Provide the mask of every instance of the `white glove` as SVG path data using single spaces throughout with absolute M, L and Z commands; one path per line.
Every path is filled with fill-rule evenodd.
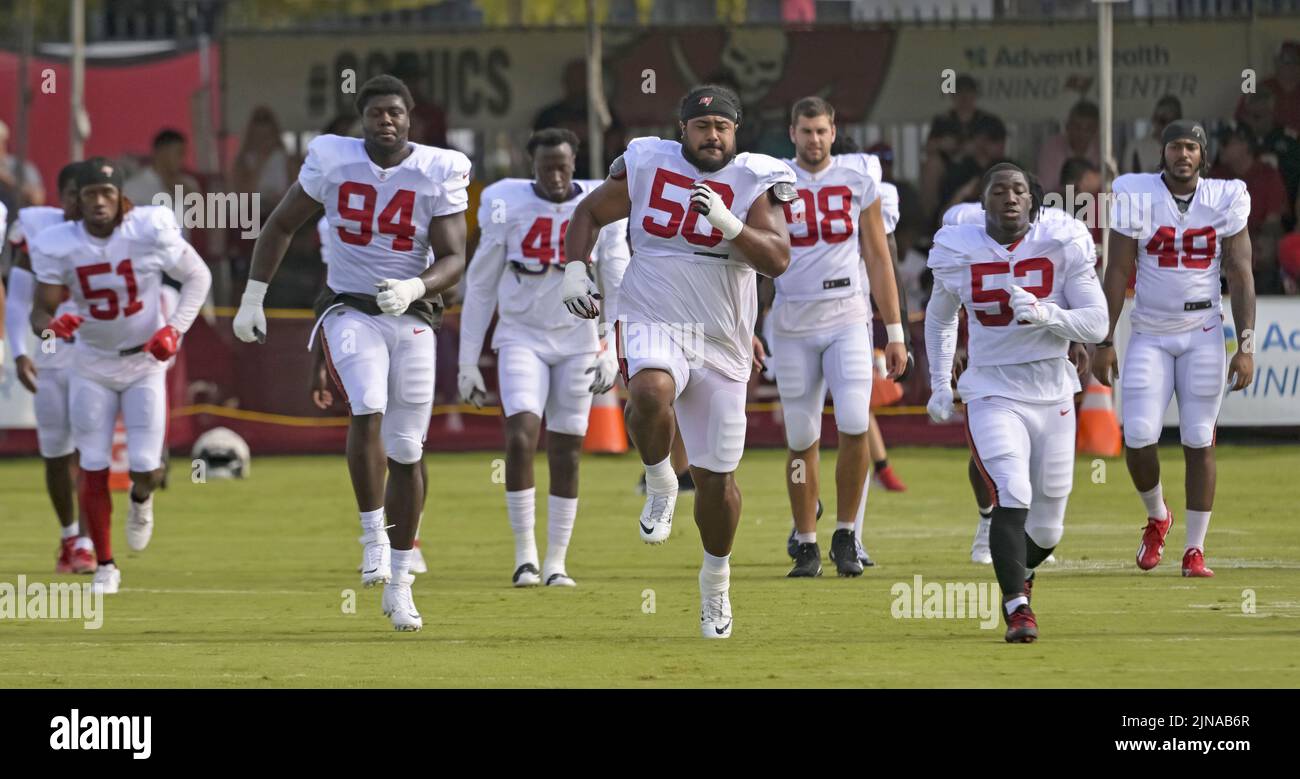
M 588 275 L 586 263 L 579 261 L 571 261 L 564 264 L 564 275 L 562 287 L 563 302 L 571 314 L 583 319 L 595 319 L 599 314 L 599 306 L 597 302 L 601 297 L 595 285 Z
M 241 303 L 233 322 L 233 329 L 237 338 L 246 343 L 256 342 L 265 343 L 267 326 L 263 303 L 268 287 L 268 283 L 253 280 L 249 280 L 241 299 Z
M 927 411 L 931 419 L 937 423 L 947 422 L 952 416 L 954 408 L 953 403 L 953 392 L 948 388 L 932 389 L 931 395 L 927 405 Z
M 395 316 L 401 316 L 413 302 L 425 296 L 427 288 L 423 280 L 417 277 L 404 280 L 386 279 L 376 284 L 378 291 L 376 301 L 382 312 Z
M 743 229 L 744 225 L 741 220 L 731 213 L 719 195 L 715 192 L 705 183 L 697 182 L 693 188 L 691 198 L 692 206 L 704 216 L 710 224 L 719 229 L 726 240 L 733 240 Z
M 584 373 L 593 374 L 593 380 L 589 388 L 593 394 L 602 394 L 613 388 L 618 371 L 618 361 L 613 349 L 606 348 L 595 357 L 592 364 Z
M 1048 322 L 1052 316 L 1048 307 L 1050 304 L 1039 300 L 1036 296 L 1020 287 L 1014 284 L 1009 287 L 1011 307 L 1016 321 L 1031 325 L 1042 325 Z
M 486 399 L 486 389 L 483 377 L 477 365 L 460 365 L 458 373 L 458 386 L 461 399 L 463 403 L 471 404 L 476 408 L 482 408 L 483 404 Z

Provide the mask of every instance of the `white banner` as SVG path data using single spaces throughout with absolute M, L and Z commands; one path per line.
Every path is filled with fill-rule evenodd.
M 1300 298 L 1271 296 L 1258 298 L 1255 335 L 1255 375 L 1252 384 L 1243 391 L 1229 393 L 1223 402 L 1218 422 L 1221 427 L 1267 427 L 1300 425 Z M 1132 299 L 1126 302 L 1125 311 L 1117 327 L 1115 340 L 1121 366 L 1131 332 L 1129 312 L 1132 306 Z M 1225 296 L 1224 305 L 1225 319 L 1223 328 L 1226 350 L 1230 356 L 1237 349 L 1237 339 L 1229 302 Z M 1177 402 L 1171 402 L 1164 419 L 1165 426 L 1178 426 Z M 1122 404 L 1122 390 L 1116 393 L 1116 404 Z

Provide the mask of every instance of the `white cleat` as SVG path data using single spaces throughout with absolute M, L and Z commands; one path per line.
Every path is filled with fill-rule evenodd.
M 992 564 L 991 550 L 989 544 L 989 534 L 991 522 L 991 518 L 985 518 L 981 516 L 978 522 L 977 531 L 971 549 L 971 562 L 984 565 Z
M 428 572 L 428 567 L 421 550 L 418 540 L 413 547 L 413 553 L 409 571 L 413 574 L 424 574 Z
M 725 639 L 731 636 L 733 618 L 728 592 L 724 592 L 717 595 L 702 597 L 701 616 L 701 628 L 702 636 L 707 639 Z
M 391 579 L 391 545 L 385 529 L 381 529 L 362 535 L 359 540 L 363 545 L 363 558 L 361 576 L 363 586 L 368 588 L 383 584 L 388 584 Z
M 390 617 L 395 630 L 401 632 L 414 632 L 422 629 L 422 618 L 414 606 L 411 587 L 415 580 L 413 575 L 408 573 L 397 582 L 390 582 L 385 585 L 381 600 L 381 605 L 385 615 Z
M 555 571 L 546 576 L 545 584 L 549 587 L 563 587 L 574 588 L 577 586 L 576 581 L 563 571 Z
M 661 544 L 669 538 L 672 528 L 672 521 L 678 492 L 675 488 L 669 493 L 663 494 L 647 493 L 645 502 L 639 521 L 639 527 L 640 537 L 645 543 L 654 545 Z
M 126 536 L 129 547 L 134 551 L 143 551 L 149 544 L 154 528 L 154 524 L 152 508 L 153 494 L 143 502 L 138 504 L 133 498 L 128 497 L 128 514 L 126 526 Z
M 92 592 L 102 594 L 117 594 L 120 588 L 121 576 L 120 570 L 114 565 L 101 566 L 96 570 L 92 583 Z
M 1057 564 L 1058 560 L 1056 559 L 1054 554 L 1049 554 L 1049 556 L 1043 560 L 1043 564 Z
M 541 578 L 535 563 L 527 562 L 518 566 L 512 576 L 512 583 L 515 588 L 533 587 L 541 584 Z

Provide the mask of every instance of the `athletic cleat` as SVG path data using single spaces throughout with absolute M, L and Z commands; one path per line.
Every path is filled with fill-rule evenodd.
M 381 601 L 382 608 L 385 615 L 390 617 L 395 630 L 401 632 L 414 632 L 422 629 L 422 619 L 413 602 L 411 586 L 415 580 L 414 575 L 407 573 L 397 582 L 390 582 L 385 585 Z
M 1024 594 L 1027 600 L 1032 601 L 1032 593 L 1035 577 L 1035 571 L 1029 571 L 1024 583 Z
M 76 539 L 74 536 L 67 538 L 63 538 L 61 542 L 55 570 L 55 574 L 64 574 L 73 573 L 73 556 Z
M 1048 554 L 1048 557 L 1043 560 L 1041 564 L 1046 565 L 1053 565 L 1059 563 L 1054 554 Z
M 1166 504 L 1166 519 L 1160 520 L 1149 516 L 1136 557 L 1138 567 L 1143 570 L 1150 570 L 1155 568 L 1161 560 L 1166 537 L 1172 525 L 1173 517 Z
M 836 565 L 838 575 L 842 577 L 857 577 L 863 573 L 863 567 L 858 558 L 856 548 L 856 539 L 852 529 L 846 528 L 836 530 L 832 538 L 830 558 Z
M 886 466 L 885 468 L 875 471 L 874 476 L 876 483 L 885 490 L 893 492 L 904 492 L 907 488 L 896 475 L 892 469 L 892 466 Z
M 525 563 L 517 567 L 512 577 L 513 586 L 517 588 L 530 587 L 540 585 L 541 581 L 538 569 L 533 563 Z
M 788 574 L 788 578 L 818 577 L 822 575 L 822 566 L 820 562 L 820 550 L 816 542 L 798 544 L 794 561 L 794 565 Z
M 991 564 L 992 560 L 989 542 L 989 533 L 991 522 L 991 516 L 987 518 L 981 515 L 978 522 L 976 534 L 971 549 L 971 561 L 978 564 L 987 565 Z
M 152 507 L 153 498 L 152 493 L 144 502 L 137 502 L 132 498 L 128 496 L 128 514 L 126 526 L 126 536 L 129 548 L 137 552 L 142 551 L 148 546 L 153 532 L 154 526 Z
M 410 570 L 411 574 L 424 574 L 428 572 L 428 567 L 421 550 L 420 541 L 416 539 L 413 546 L 414 553 L 411 559 Z
M 81 539 L 77 539 L 71 558 L 71 572 L 75 574 L 85 574 L 94 573 L 98 567 L 92 544 L 86 539 L 83 544 Z
M 546 586 L 551 587 L 567 587 L 572 588 L 577 586 L 575 581 L 565 572 L 561 571 L 550 574 L 546 580 Z
M 657 545 L 666 541 L 671 535 L 673 514 L 678 493 L 675 489 L 672 493 L 658 495 L 654 494 L 647 494 L 639 522 L 640 537 L 645 543 Z
M 860 540 L 855 538 L 855 549 L 859 563 L 865 568 L 868 567 L 873 567 L 875 564 L 866 551 Z
M 1187 549 L 1183 557 L 1181 573 L 1183 577 L 1194 578 L 1210 578 L 1215 575 L 1213 570 L 1206 567 L 1202 550 L 1195 548 Z
M 793 560 L 796 556 L 798 544 L 796 537 L 797 531 L 792 520 L 792 528 L 789 536 L 787 540 L 787 554 Z M 818 498 L 816 509 L 815 520 L 819 520 L 823 513 L 823 505 Z
M 1005 636 L 1006 643 L 1031 643 L 1037 640 L 1038 634 L 1036 618 L 1028 604 L 1020 606 L 1011 614 L 1006 617 L 1008 627 Z
M 391 580 L 391 546 L 385 529 L 381 529 L 364 534 L 359 539 L 363 546 L 363 559 L 361 577 L 363 586 L 368 588 L 383 584 L 389 584 Z
M 702 597 L 701 618 L 701 628 L 702 636 L 707 639 L 725 639 L 731 637 L 733 618 L 728 592 L 724 592 L 717 595 Z
M 114 564 L 98 568 L 92 581 L 92 592 L 106 594 L 115 594 L 119 591 L 121 579 L 120 571 Z

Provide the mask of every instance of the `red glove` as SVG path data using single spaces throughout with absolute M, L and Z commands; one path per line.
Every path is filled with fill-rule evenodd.
M 170 325 L 166 325 L 155 333 L 145 345 L 145 350 L 161 362 L 165 362 L 176 354 L 178 350 L 181 334 L 176 328 Z
M 70 313 L 66 313 L 54 319 L 46 327 L 58 337 L 65 340 L 70 340 L 75 332 L 84 321 L 83 317 Z

